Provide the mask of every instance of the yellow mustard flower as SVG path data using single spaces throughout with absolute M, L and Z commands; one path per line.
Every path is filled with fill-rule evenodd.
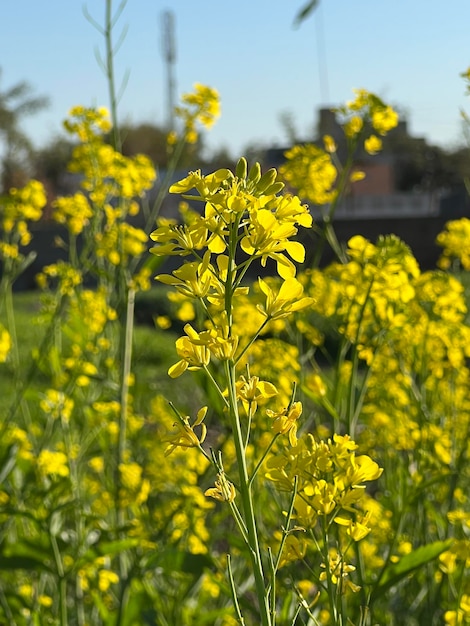
M 233 502 L 236 496 L 236 491 L 234 485 L 229 481 L 227 479 L 224 472 L 219 472 L 216 479 L 215 483 L 215 487 L 207 489 L 204 495 L 213 498 L 222 502 Z
M 189 417 L 185 417 L 180 421 L 174 423 L 173 426 L 175 431 L 168 439 L 169 444 L 165 452 L 165 456 L 169 455 L 178 447 L 185 449 L 193 447 L 198 447 L 204 442 L 207 432 L 206 426 L 203 422 L 207 412 L 207 407 L 203 407 L 198 411 L 195 422 L 191 425 L 189 421 Z M 194 427 L 201 426 L 201 434 L 199 438 L 195 433 Z
M 373 155 L 377 154 L 382 148 L 382 141 L 375 135 L 370 135 L 364 142 L 364 148 L 368 154 Z
M 67 477 L 69 474 L 68 460 L 66 455 L 62 452 L 58 452 L 50 450 L 44 449 L 40 453 L 37 459 L 37 464 L 40 474 L 44 476 L 54 476 Z

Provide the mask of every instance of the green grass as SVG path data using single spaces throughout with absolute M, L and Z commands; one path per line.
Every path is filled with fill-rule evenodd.
M 194 402 L 194 383 L 191 376 L 182 377 L 176 384 L 167 374 L 169 366 L 178 360 L 175 348 L 175 341 L 180 333 L 180 329 L 163 331 L 152 325 L 152 315 L 159 315 L 167 313 L 165 293 L 157 288 L 137 302 L 136 310 L 132 359 L 132 370 L 135 376 L 135 385 L 132 391 L 135 410 L 140 413 L 146 413 L 152 398 L 160 394 L 173 401 L 184 410 L 191 408 Z M 41 305 L 39 292 L 19 292 L 14 294 L 14 304 L 16 328 L 21 371 L 26 375 L 32 362 L 32 351 L 39 348 L 47 329 L 45 324 L 37 322 Z M 10 360 L 0 366 L 0 415 L 6 415 L 15 399 L 15 388 L 12 364 Z M 47 377 L 39 371 L 35 371 L 26 391 L 27 397 L 37 397 L 37 392 L 43 391 L 50 384 Z M 1 320 L 6 325 L 3 310 Z
M 14 306 L 16 332 L 20 367 L 25 373 L 29 370 L 32 359 L 32 350 L 39 347 L 46 331 L 45 325 L 37 323 L 40 307 L 39 292 L 22 292 L 14 294 L 13 302 Z M 10 356 L 6 363 L 0 365 L 0 416 L 5 415 L 10 408 L 15 399 L 15 389 L 13 367 Z M 42 388 L 44 382 L 39 372 L 33 372 L 34 376 L 28 390 L 38 390 Z M 1 309 L 2 315 L 0 320 L 6 328 L 5 310 Z

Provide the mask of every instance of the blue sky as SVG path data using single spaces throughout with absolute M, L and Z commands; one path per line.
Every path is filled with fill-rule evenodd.
M 225 146 L 237 157 L 248 144 L 284 145 L 286 138 L 280 119 L 281 112 L 290 112 L 300 135 L 308 139 L 312 135 L 318 106 L 334 106 L 352 98 L 352 88 L 365 87 L 406 111 L 410 132 L 445 147 L 454 147 L 462 141 L 460 109 L 470 110 L 470 98 L 465 95 L 465 85 L 459 74 L 470 65 L 470 0 L 321 0 L 320 8 L 295 30 L 293 19 L 306 0 L 239 0 L 235 3 L 211 0 L 128 0 L 116 30 L 115 38 L 127 24 L 128 32 L 115 61 L 118 81 L 129 71 L 129 81 L 119 106 L 120 118 L 136 123 L 144 121 L 162 124 L 166 118 L 165 72 L 161 48 L 161 15 L 170 8 L 175 15 L 177 94 L 190 91 L 195 81 L 218 88 L 222 102 L 222 118 L 205 139 L 210 148 Z M 24 125 L 37 145 L 42 145 L 61 132 L 61 122 L 73 104 L 108 105 L 107 84 L 94 56 L 97 48 L 104 50 L 103 38 L 84 17 L 83 5 L 100 24 L 104 19 L 105 0 L 4 0 L 0 4 L 0 44 L 1 90 L 25 79 L 38 94 L 50 96 L 51 106 Z

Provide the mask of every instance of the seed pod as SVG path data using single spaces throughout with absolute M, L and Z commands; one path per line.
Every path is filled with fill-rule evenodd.
M 241 180 L 242 180 L 246 179 L 247 171 L 247 162 L 245 158 L 241 157 L 238 162 L 236 168 L 236 177 Z
M 285 187 L 284 183 L 280 182 L 275 182 L 264 190 L 264 194 L 267 195 L 275 195 L 281 191 Z
M 275 168 L 271 168 L 266 172 L 262 176 L 257 184 L 256 183 L 255 191 L 261 194 L 270 186 L 276 181 L 277 176 L 277 172 Z
M 256 185 L 259 181 L 261 177 L 261 168 L 259 163 L 255 163 L 251 168 L 248 175 L 247 183 L 252 183 L 250 184 Z

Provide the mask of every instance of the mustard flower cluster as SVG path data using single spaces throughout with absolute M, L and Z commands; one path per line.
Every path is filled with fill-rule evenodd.
M 128 223 L 128 217 L 137 215 L 140 210 L 140 200 L 153 185 L 156 175 L 155 170 L 149 159 L 143 155 L 125 157 L 106 142 L 106 134 L 112 129 L 106 109 L 91 109 L 75 106 L 70 113 L 70 117 L 64 124 L 67 130 L 81 141 L 74 150 L 69 170 L 80 175 L 82 190 L 72 195 L 58 198 L 53 204 L 53 218 L 68 229 L 69 242 L 61 244 L 69 248 L 71 266 L 67 269 L 57 264 L 46 269 L 38 276 L 39 286 L 46 287 L 54 275 L 63 279 L 66 274 L 80 274 L 80 281 L 84 273 L 101 274 L 105 272 L 111 276 L 119 272 L 126 274 L 127 284 L 137 290 L 149 289 L 150 272 L 143 267 L 137 272 L 128 269 L 130 265 L 137 266 L 137 262 L 146 249 L 148 238 L 145 231 Z M 76 239 L 80 235 L 83 240 L 80 255 L 76 247 Z M 66 281 L 61 280 L 63 293 L 67 292 Z
M 198 123 L 207 128 L 211 128 L 220 115 L 220 99 L 217 90 L 199 83 L 195 83 L 193 92 L 184 94 L 181 98 L 183 105 L 175 107 L 175 114 L 183 121 L 184 127 L 184 133 L 186 141 L 191 144 L 196 143 L 198 137 L 197 126 Z
M 334 187 L 338 174 L 337 169 L 333 162 L 331 154 L 312 144 L 296 145 L 285 153 L 287 161 L 280 169 L 280 173 L 286 183 L 295 188 L 301 197 L 317 205 L 329 204 L 336 198 L 337 192 Z
M 449 269 L 454 261 L 458 261 L 463 269 L 467 271 L 470 270 L 470 251 L 468 247 L 468 242 L 470 239 L 470 219 L 464 218 L 447 222 L 444 230 L 437 235 L 436 243 L 444 249 L 438 262 L 439 267 L 443 269 Z
M 97 109 L 93 108 L 88 108 L 81 105 L 76 105 L 70 109 L 69 118 L 64 123 L 64 128 L 71 134 L 75 134 L 81 143 L 93 143 L 100 136 L 110 131 L 112 127 L 107 108 L 101 107 Z
M 180 224 L 162 219 L 151 237 L 158 244 L 150 251 L 157 255 L 192 255 L 197 260 L 186 262 L 170 275 L 158 275 L 157 279 L 176 288 L 181 295 L 200 304 L 207 315 L 206 328 L 198 333 L 189 323 L 184 328 L 186 335 L 177 339 L 176 348 L 180 360 L 168 370 L 173 379 L 187 370 L 204 370 L 209 374 L 210 363 L 230 363 L 238 369 L 245 366 L 248 348 L 256 348 L 252 336 L 234 333 L 242 327 L 235 321 L 239 314 L 238 299 L 247 297 L 248 289 L 240 284 L 251 262 L 258 258 L 264 265 L 270 257 L 275 262 L 283 282 L 276 292 L 268 283 L 260 279 L 259 284 L 263 302 L 258 305 L 259 325 L 254 332 L 254 337 L 271 323 L 309 305 L 311 299 L 302 297 L 303 286 L 295 279 L 295 267 L 286 253 L 294 260 L 304 260 L 303 245 L 288 239 L 296 234 L 298 225 L 310 226 L 311 218 L 297 197 L 278 195 L 283 185 L 276 182 L 276 172 L 272 170 L 262 176 L 258 165 L 248 172 L 245 161 L 240 161 L 235 175 L 228 170 L 220 170 L 206 177 L 197 171 L 173 186 L 170 191 L 184 193 L 195 188 L 199 195 L 194 196 L 205 203 L 204 216 L 189 210 L 185 212 L 186 223 Z M 259 407 L 281 396 L 274 385 L 255 376 L 241 375 L 232 389 L 250 424 Z M 174 425 L 175 431 L 169 438 L 168 454 L 177 449 L 201 448 L 208 431 L 204 422 L 208 407 L 203 407 L 191 425 L 189 417 L 181 417 Z M 288 435 L 291 442 L 296 441 L 297 421 L 302 411 L 300 402 L 295 402 L 289 410 L 267 410 L 266 415 L 271 419 L 273 436 Z M 215 486 L 204 493 L 216 499 L 231 502 L 235 497 L 234 487 L 220 468 Z M 246 256 L 238 261 L 236 250 L 241 250 Z M 286 385 L 291 391 L 291 379 Z
M 280 169 L 280 174 L 287 184 L 297 190 L 301 197 L 316 205 L 329 205 L 335 202 L 343 191 L 346 184 L 355 182 L 364 178 L 364 173 L 351 168 L 351 162 L 357 147 L 361 145 L 368 154 L 375 155 L 382 149 L 382 141 L 378 135 L 384 136 L 398 124 L 398 115 L 392 108 L 381 101 L 376 95 L 364 90 L 357 90 L 355 100 L 335 110 L 344 133 L 348 149 L 348 166 L 341 166 L 336 154 L 337 147 L 333 138 L 327 134 L 323 139 L 324 148 L 312 144 L 298 145 L 285 152 L 286 162 Z M 370 127 L 373 132 L 368 134 Z
M 8 265 L 19 265 L 24 258 L 19 247 L 27 246 L 31 240 L 31 233 L 28 227 L 28 222 L 36 222 L 41 218 L 43 209 L 46 204 L 46 195 L 42 183 L 31 179 L 23 188 L 12 188 L 7 195 L 0 198 L 0 259 Z
M 76 287 L 81 284 L 83 280 L 82 271 L 73 267 L 68 263 L 64 261 L 60 261 L 50 265 L 44 266 L 41 272 L 36 275 L 36 282 L 41 289 L 53 289 L 62 295 L 72 295 Z
M 327 441 L 316 441 L 312 434 L 306 434 L 293 447 L 271 458 L 267 464 L 267 478 L 272 481 L 281 489 L 292 492 L 294 484 L 294 479 L 298 479 L 298 489 L 294 507 L 296 514 L 296 520 L 302 527 L 313 528 L 322 516 L 329 516 L 338 524 L 346 527 L 347 534 L 357 541 L 363 538 L 371 530 L 356 520 L 357 513 L 361 511 L 361 501 L 365 494 L 365 483 L 379 478 L 383 470 L 367 455 L 356 456 L 355 451 L 359 446 L 348 436 L 335 435 Z M 340 513 L 347 515 L 341 518 Z
M 78 192 L 71 197 L 61 197 L 54 201 L 54 218 L 58 223 L 67 225 L 69 232 L 73 235 L 79 235 L 88 225 L 93 215 L 93 210 L 88 199 L 83 193 Z
M 370 498 L 365 491 L 365 483 L 379 478 L 383 470 L 367 455 L 356 455 L 357 446 L 349 436 L 334 435 L 332 439 L 317 441 L 310 433 L 293 442 L 293 447 L 272 456 L 266 464 L 266 477 L 276 485 L 278 489 L 291 493 L 296 488 L 293 504 L 293 517 L 298 533 L 290 535 L 290 548 L 284 556 L 283 564 L 293 561 L 314 559 L 317 549 L 298 530 L 313 532 L 316 537 L 317 545 L 323 545 L 322 553 L 324 560 L 321 566 L 327 570 L 320 574 L 319 581 L 327 581 L 337 587 L 340 594 L 348 590 L 356 592 L 361 588 L 345 578 L 355 570 L 355 566 L 347 563 L 345 559 L 352 542 L 362 541 L 370 532 L 373 523 L 369 509 Z M 334 521 L 343 539 L 338 539 L 331 528 Z M 330 541 L 323 531 L 330 527 L 330 534 L 335 538 Z
M 264 266 L 268 259 L 275 261 L 278 273 L 285 280 L 276 294 L 265 281 L 259 282 L 266 300 L 259 306 L 260 328 L 266 327 L 271 322 L 309 305 L 311 299 L 302 297 L 303 288 L 295 278 L 295 267 L 292 260 L 303 262 L 305 252 L 302 244 L 290 240 L 297 232 L 299 225 L 310 227 L 312 220 L 306 209 L 295 196 L 278 196 L 283 184 L 276 182 L 276 173 L 273 169 L 262 176 L 257 165 L 247 174 L 246 162 L 241 162 L 235 175 L 227 169 L 203 177 L 200 172 L 193 172 L 185 179 L 172 186 L 171 192 L 185 193 L 194 188 L 198 191 L 197 199 L 204 202 L 204 216 L 193 212 L 186 214 L 186 224 L 160 220 L 158 229 L 150 235 L 157 245 L 150 251 L 157 255 L 192 255 L 198 260 L 186 262 L 170 275 L 158 275 L 157 279 L 176 288 L 179 293 L 201 303 L 211 321 L 205 330 L 198 332 L 189 323 L 185 327 L 186 335 L 177 340 L 176 347 L 180 360 L 168 370 L 171 377 L 180 376 L 185 370 L 207 369 L 212 358 L 218 361 L 236 360 L 245 352 L 232 328 L 236 299 L 248 292 L 240 283 L 250 264 L 259 259 Z M 239 247 L 246 255 L 245 260 L 235 261 L 234 250 Z M 212 256 L 217 259 L 211 263 Z
M 1 323 L 0 326 L 0 364 L 6 361 L 9 352 L 11 347 L 11 338 L 9 333 Z
M 357 235 L 348 242 L 348 260 L 345 264 L 334 263 L 322 270 L 308 270 L 299 276 L 307 296 L 316 294 L 312 305 L 297 317 L 296 326 L 313 350 L 323 349 L 333 340 L 338 343 L 335 366 L 327 372 L 313 360 L 302 380 L 302 389 L 314 403 L 318 433 L 349 431 L 365 450 L 373 450 L 385 469 L 380 490 L 373 500 L 364 492 L 360 510 L 369 514 L 366 526 L 370 530 L 358 546 L 362 565 L 374 581 L 378 569 L 411 567 L 419 551 L 432 555 L 436 580 L 455 598 L 451 589 L 463 580 L 468 541 L 443 542 L 440 529 L 448 527 L 449 519 L 466 519 L 468 504 L 464 486 L 468 478 L 466 466 L 470 420 L 468 360 L 470 332 L 467 322 L 468 309 L 463 285 L 451 274 L 440 271 L 421 271 L 410 249 L 394 236 L 380 237 L 375 244 Z M 460 609 L 450 609 L 445 615 L 448 624 L 466 614 L 464 601 Z M 423 584 L 423 575 L 416 573 L 409 583 L 415 591 Z M 436 606 L 447 607 L 446 593 L 429 601 Z M 382 550 L 393 538 L 396 543 L 392 554 Z M 375 619 L 386 623 L 390 613 L 377 613 Z M 425 532 L 421 533 L 413 521 L 418 517 Z M 461 587 L 463 593 L 469 592 L 466 584 Z M 431 499 L 436 505 L 426 506 Z M 338 515 L 340 526 L 343 515 Z
M 362 130 L 365 124 L 370 124 L 373 130 L 381 136 L 385 135 L 398 125 L 398 115 L 391 106 L 387 105 L 376 95 L 364 89 L 354 90 L 356 95 L 355 99 L 336 111 L 343 117 L 344 132 L 348 138 L 352 138 L 358 135 Z M 378 150 L 377 138 L 368 144 Z
M 150 236 L 158 244 L 150 251 L 157 255 L 193 255 L 201 257 L 196 266 L 192 265 L 192 271 L 197 275 L 220 276 L 219 282 L 211 286 L 209 298 L 215 302 L 219 299 L 227 273 L 234 272 L 236 268 L 227 266 L 229 252 L 237 245 L 249 256 L 243 263 L 244 272 L 258 258 L 264 267 L 269 259 L 275 260 L 279 275 L 284 278 L 295 278 L 295 267 L 292 261 L 303 263 L 305 256 L 303 244 L 291 240 L 298 232 L 298 226 L 311 227 L 312 218 L 297 196 L 290 195 L 278 196 L 284 185 L 277 181 L 277 172 L 271 169 L 262 176 L 258 164 L 247 174 L 245 161 L 240 161 L 238 171 L 234 174 L 225 168 L 205 176 L 199 171 L 193 172 L 170 188 L 170 192 L 185 194 L 193 188 L 198 194 L 187 197 L 204 202 L 204 215 L 190 214 L 185 225 L 180 225 L 173 221 L 160 220 L 159 226 Z M 217 254 L 217 269 L 210 265 L 210 254 Z M 195 280 L 205 289 L 200 277 Z M 209 254 L 203 257 L 201 253 L 207 249 Z
M 81 143 L 75 148 L 69 167 L 70 171 L 84 176 L 81 185 L 88 194 L 91 201 L 102 209 L 107 208 L 111 215 L 120 217 L 123 210 L 122 204 L 118 208 L 107 206 L 111 198 L 119 198 L 130 200 L 142 196 L 144 192 L 150 188 L 155 179 L 155 170 L 147 156 L 141 155 L 126 157 L 112 148 L 105 140 L 106 134 L 111 128 L 106 109 L 86 109 L 82 107 L 75 107 L 70 112 L 69 119 L 64 122 L 64 126 L 69 133 L 76 136 Z M 132 204 L 132 210 L 137 212 L 137 207 Z M 60 203 L 56 210 L 60 216 Z
M 341 333 L 357 346 L 361 358 L 370 361 L 375 353 L 375 348 L 379 342 L 385 328 L 394 328 L 398 333 L 406 319 L 404 311 L 415 295 L 415 289 L 412 281 L 419 276 L 419 267 L 409 248 L 394 236 L 380 237 L 375 246 L 363 237 L 358 235 L 352 238 L 348 243 L 349 262 L 345 264 L 334 263 L 323 272 L 316 270 L 308 271 L 300 278 L 303 282 L 311 285 L 309 292 L 317 294 L 314 307 L 321 315 L 335 320 Z

